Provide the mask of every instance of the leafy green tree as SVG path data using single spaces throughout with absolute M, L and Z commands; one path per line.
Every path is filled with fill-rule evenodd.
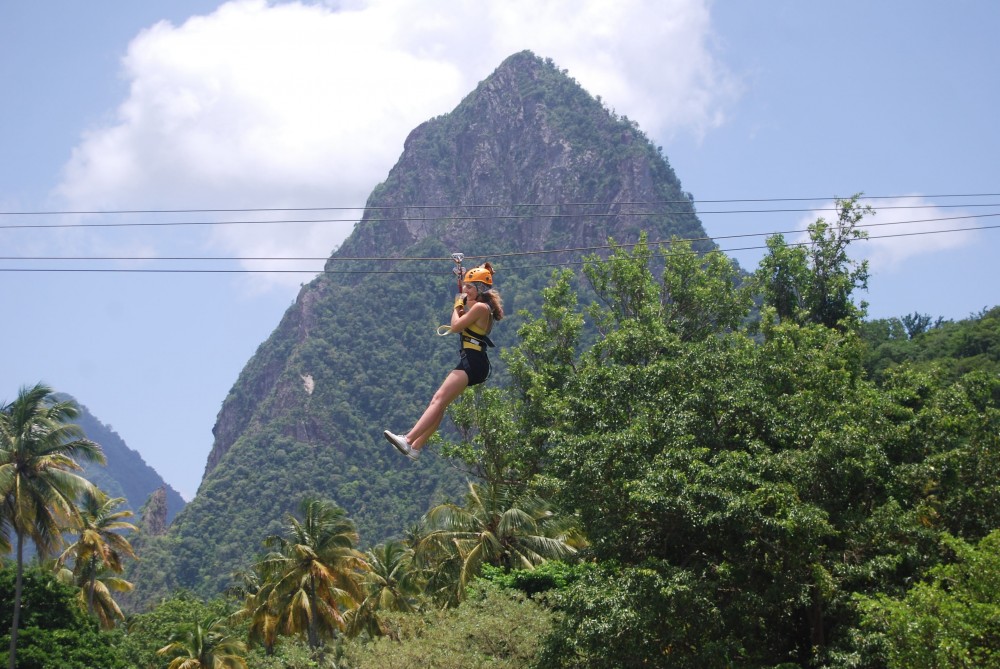
M 120 632 L 105 632 L 100 630 L 96 622 L 86 614 L 75 599 L 74 589 L 58 582 L 50 571 L 37 566 L 25 568 L 22 577 L 22 603 L 17 662 L 18 669 L 95 669 L 129 669 L 133 667 L 119 648 L 121 640 Z M 16 569 L 13 564 L 5 563 L 0 566 L 0 626 L 7 629 L 11 625 L 14 608 Z
M 917 512 L 920 523 L 969 540 L 978 540 L 1000 526 L 1000 490 L 995 473 L 1000 467 L 1000 377 L 984 371 L 971 372 L 954 381 L 949 381 L 949 374 L 939 367 L 924 369 L 904 365 L 889 371 L 882 387 L 895 398 L 894 418 L 898 428 L 888 446 L 901 463 L 896 481 L 898 498 L 919 500 Z
M 217 619 L 185 624 L 179 627 L 170 637 L 170 643 L 159 650 L 158 654 L 170 660 L 167 669 L 247 669 L 247 664 L 243 656 L 246 651 L 245 644 L 234 636 L 227 628 L 223 619 Z
M 931 367 L 939 368 L 950 382 L 970 372 L 981 371 L 994 374 L 1000 371 L 1000 307 L 994 307 L 958 321 L 937 321 L 925 330 L 912 335 L 908 334 L 910 328 L 903 321 L 908 317 L 870 321 L 863 325 L 862 331 L 869 348 L 864 365 L 876 379 L 881 380 L 891 368 L 906 363 L 925 369 Z
M 344 611 L 355 608 L 363 598 L 361 583 L 364 574 L 369 568 L 363 554 L 355 548 L 358 536 L 353 524 L 342 509 L 329 502 L 313 498 L 305 498 L 300 505 L 301 520 L 291 515 L 287 517 L 286 536 L 270 535 L 264 544 L 274 550 L 263 559 L 263 573 L 269 582 L 268 602 L 280 633 L 305 635 L 312 648 L 318 648 L 323 640 L 345 630 Z
M 110 498 L 101 491 L 87 491 L 83 495 L 79 508 L 81 525 L 73 530 L 78 536 L 77 540 L 68 546 L 58 560 L 61 565 L 71 560 L 74 578 L 85 593 L 86 609 L 92 616 L 95 612 L 95 595 L 98 589 L 98 580 L 103 572 L 123 573 L 125 557 L 136 558 L 132 546 L 122 532 L 136 532 L 136 526 L 124 520 L 132 515 L 132 511 L 116 509 L 125 502 L 125 498 Z M 110 597 L 110 590 L 131 590 L 131 585 L 120 579 L 115 581 L 107 580 L 102 582 L 100 619 L 105 627 L 113 626 L 115 618 L 123 619 L 120 609 Z
M 741 666 L 744 656 L 740 638 L 726 630 L 724 614 L 716 602 L 714 584 L 700 579 L 694 572 L 651 562 L 646 567 L 628 567 L 606 563 L 563 589 L 547 592 L 547 602 L 560 614 L 553 632 L 547 638 L 537 666 L 555 669 L 628 669 L 644 667 L 674 667 L 687 668 Z M 745 666 L 765 666 L 748 662 Z
M 552 628 L 554 615 L 542 606 L 518 593 L 513 593 L 483 584 L 474 587 L 467 598 L 456 608 L 408 613 L 387 614 L 386 620 L 392 631 L 389 635 L 369 641 L 359 638 L 349 643 L 345 650 L 347 665 L 355 669 L 390 669 L 402 667 L 433 666 L 439 669 L 464 669 L 471 667 L 486 669 L 520 669 L 537 665 L 545 639 Z
M 974 546 L 956 538 L 945 536 L 944 542 L 955 558 L 930 569 L 927 579 L 916 584 L 901 597 L 881 596 L 863 599 L 865 627 L 881 635 L 887 648 L 887 660 L 889 669 L 927 669 L 945 667 L 986 669 L 1000 667 L 1000 529 L 991 533 Z
M 16 561 L 17 577 L 10 637 L 9 662 L 10 669 L 16 667 L 16 653 L 21 600 L 21 575 L 23 571 L 24 541 L 30 537 L 41 556 L 49 555 L 61 541 L 61 533 L 65 528 L 80 525 L 80 515 L 75 504 L 80 494 L 95 489 L 88 481 L 75 473 L 81 469 L 74 457 L 103 463 L 103 453 L 98 445 L 84 438 L 79 427 L 65 422 L 76 417 L 79 411 L 74 402 L 56 402 L 52 400 L 52 389 L 42 384 L 31 387 L 22 387 L 15 400 L 0 407 L 0 512 L 16 536 Z
M 927 314 L 922 314 L 915 312 L 911 314 L 902 316 L 900 320 L 906 331 L 907 336 L 911 339 L 916 336 L 925 332 L 931 327 L 932 321 L 932 317 Z
M 531 392 L 518 393 L 510 406 L 508 433 L 535 436 L 527 448 L 545 464 L 535 482 L 556 493 L 557 508 L 577 512 L 602 573 L 551 598 L 566 618 L 554 638 L 565 666 L 706 666 L 721 658 L 742 666 L 848 666 L 860 657 L 854 634 L 860 615 L 855 593 L 897 592 L 939 558 L 934 547 L 939 530 L 958 520 L 960 507 L 983 528 L 996 507 L 985 473 L 993 462 L 997 394 L 984 378 L 943 391 L 911 379 L 890 390 L 865 379 L 865 345 L 855 329 L 863 308 L 813 309 L 839 301 L 802 299 L 787 318 L 766 318 L 758 333 L 718 318 L 705 330 L 685 330 L 661 295 L 670 281 L 656 281 L 650 255 L 640 244 L 632 254 L 620 250 L 587 274 L 600 301 L 588 310 L 600 330 L 596 340 L 560 365 L 570 371 L 559 385 L 546 386 L 527 355 L 511 352 Z M 850 296 L 832 289 L 864 278 L 850 262 L 832 252 L 803 257 L 797 284 L 807 298 L 819 283 L 828 283 L 827 295 Z M 544 352 L 555 339 L 556 329 L 534 321 L 532 350 Z M 966 490 L 976 490 L 982 510 L 974 515 Z M 716 272 L 708 265 L 688 266 L 690 272 Z M 618 647 L 606 638 L 636 640 Z M 840 269 L 820 277 L 816 267 Z
M 682 341 L 697 341 L 714 334 L 737 329 L 750 312 L 753 302 L 749 283 L 743 286 L 738 268 L 733 261 L 717 250 L 704 254 L 695 253 L 690 243 L 675 240 L 661 253 L 664 260 L 660 298 L 662 305 L 661 317 L 671 331 L 678 335 Z
M 781 235 L 774 235 L 767 240 L 768 251 L 755 273 L 755 283 L 767 306 L 773 309 L 776 317 L 783 321 L 820 324 L 832 328 L 855 328 L 865 315 L 866 304 L 855 305 L 852 300 L 853 291 L 866 289 L 869 275 L 867 261 L 856 262 L 849 257 L 847 250 L 852 241 L 867 238 L 867 233 L 857 227 L 863 217 L 875 213 L 870 206 L 859 204 L 860 193 L 849 198 L 835 200 L 839 218 L 832 224 L 821 218 L 808 226 L 809 243 L 789 246 Z

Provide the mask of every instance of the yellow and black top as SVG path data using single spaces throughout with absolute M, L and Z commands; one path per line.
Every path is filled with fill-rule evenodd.
M 486 347 L 495 347 L 495 345 L 489 337 L 488 332 L 481 332 L 470 326 L 460 333 L 461 343 L 461 350 L 469 349 L 477 351 L 484 351 Z M 490 315 L 490 324 L 492 327 L 493 318 L 491 310 Z

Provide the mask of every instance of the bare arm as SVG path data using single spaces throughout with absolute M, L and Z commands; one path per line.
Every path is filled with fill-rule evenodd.
M 450 332 L 459 332 L 464 330 L 471 325 L 475 325 L 489 313 L 489 308 L 487 304 L 481 302 L 477 302 L 466 309 L 464 313 L 460 315 L 457 309 L 452 311 Z

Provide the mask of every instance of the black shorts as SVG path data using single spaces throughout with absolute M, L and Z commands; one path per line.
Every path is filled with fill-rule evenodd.
M 463 349 L 460 354 L 460 360 L 455 369 L 465 371 L 469 379 L 469 386 L 477 385 L 486 381 L 490 374 L 491 370 L 490 362 L 486 353 L 482 351 L 477 351 L 470 349 Z

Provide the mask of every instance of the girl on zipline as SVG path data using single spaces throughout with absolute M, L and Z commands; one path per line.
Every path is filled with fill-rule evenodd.
M 456 297 L 451 317 L 451 323 L 446 332 L 460 332 L 460 360 L 458 366 L 450 372 L 434 395 L 429 405 L 417 422 L 405 435 L 398 435 L 386 430 L 383 435 L 398 450 L 411 459 L 416 459 L 429 438 L 438 428 L 444 417 L 446 409 L 468 387 L 483 383 L 490 374 L 491 368 L 486 349 L 494 344 L 488 337 L 495 321 L 500 321 L 504 315 L 501 297 L 493 287 L 493 266 L 487 261 L 482 266 L 471 269 L 463 276 L 463 292 Z

